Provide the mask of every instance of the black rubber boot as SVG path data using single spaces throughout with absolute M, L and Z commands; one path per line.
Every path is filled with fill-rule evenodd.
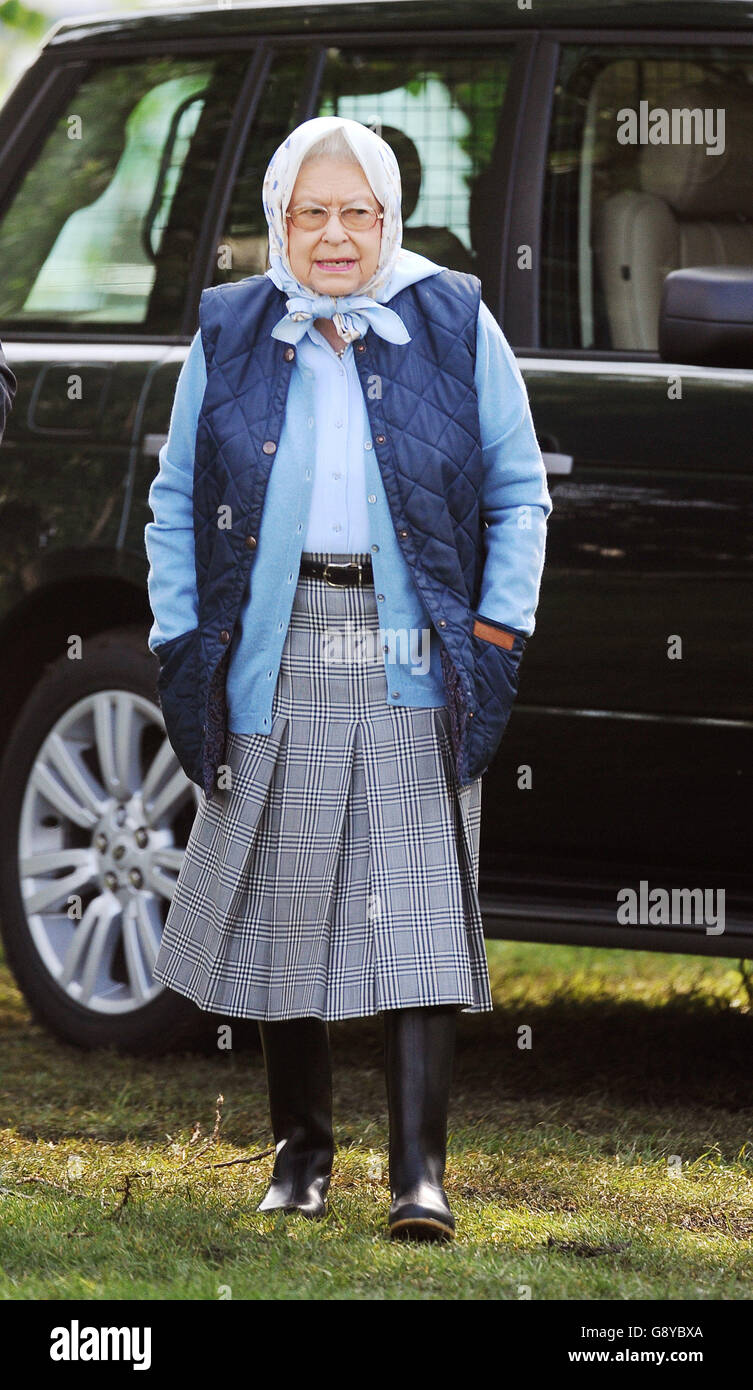
M 389 1168 L 391 1200 L 388 1222 L 391 1238 L 430 1240 L 448 1240 L 454 1237 L 455 1224 L 443 1186 L 446 1157 L 448 1105 L 456 1035 L 457 1005 L 388 1010 L 384 1012 L 385 1070 L 389 1117 Z
M 326 1214 L 326 1196 L 330 1183 L 334 1152 L 332 1125 L 332 1088 L 328 1022 L 312 1017 L 277 1021 L 258 1020 L 266 1070 L 271 1122 L 277 1151 L 270 1186 L 256 1211 L 278 1210 L 301 1213 L 312 1219 Z

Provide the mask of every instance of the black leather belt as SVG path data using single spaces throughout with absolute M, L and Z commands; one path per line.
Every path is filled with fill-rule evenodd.
M 370 556 L 364 561 L 329 561 L 315 560 L 302 556 L 299 571 L 300 576 L 323 579 L 332 586 L 349 585 L 373 585 L 373 573 Z

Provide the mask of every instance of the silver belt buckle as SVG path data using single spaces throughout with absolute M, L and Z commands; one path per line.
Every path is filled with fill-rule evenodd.
M 323 577 L 331 587 L 340 587 L 337 582 L 329 579 L 327 573 L 328 569 L 341 570 L 357 568 L 359 572 L 359 585 L 362 585 L 362 562 L 351 561 L 343 563 L 335 562 L 327 562 L 324 568 Z

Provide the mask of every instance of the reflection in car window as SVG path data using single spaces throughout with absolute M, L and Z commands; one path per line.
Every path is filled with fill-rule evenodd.
M 574 45 L 564 49 L 557 84 L 545 186 L 541 291 L 542 343 L 543 347 L 656 351 L 662 284 L 669 271 L 695 265 L 753 265 L 753 59 L 742 50 L 707 47 Z
M 298 122 L 298 107 L 305 84 L 305 78 L 309 57 L 308 52 L 294 51 L 274 59 L 246 142 L 218 246 L 212 283 L 225 283 L 264 273 L 268 267 L 268 228 L 262 205 L 262 185 L 267 166 L 277 147 Z
M 0 315 L 6 327 L 142 326 L 150 331 L 176 331 L 211 178 L 249 54 L 207 59 L 156 58 L 101 66 L 92 71 L 67 103 L 21 182 L 0 223 L 0 251 L 5 269 L 0 294 Z
M 499 224 L 488 195 L 490 181 L 496 180 L 495 156 L 498 124 L 508 80 L 511 51 L 509 47 L 464 53 L 452 49 L 398 51 L 329 49 L 315 115 L 342 115 L 374 127 L 394 149 L 402 174 L 403 245 L 441 264 L 485 277 L 499 253 Z M 215 283 L 265 272 L 268 266 L 268 231 L 261 204 L 261 186 L 268 159 L 299 118 L 296 111 L 303 83 L 304 55 L 291 53 L 275 62 L 244 153 L 219 248 Z
M 403 189 L 403 245 L 445 266 L 479 275 L 483 283 L 499 249 L 499 227 L 490 212 L 489 181 L 496 178 L 495 161 L 498 125 L 507 86 L 512 48 L 487 45 L 484 50 L 415 46 L 409 50 L 329 49 L 316 114 L 347 116 L 372 126 L 392 146 L 400 166 Z

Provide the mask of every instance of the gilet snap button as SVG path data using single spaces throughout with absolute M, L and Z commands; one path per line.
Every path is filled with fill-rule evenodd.
M 254 549 L 257 545 L 257 541 L 256 537 L 250 535 L 245 538 L 245 542 L 246 546 L 250 549 Z
M 222 629 L 219 634 L 220 640 L 223 644 L 229 642 L 230 638 L 230 632 L 226 629 Z
M 379 433 L 376 437 L 376 443 L 381 444 L 385 443 L 385 436 Z
M 285 349 L 283 356 L 286 361 L 292 361 L 295 357 L 295 350 L 291 345 Z
M 277 447 L 275 442 L 271 440 L 268 440 L 263 443 L 262 447 L 264 454 L 271 454 L 275 452 Z

